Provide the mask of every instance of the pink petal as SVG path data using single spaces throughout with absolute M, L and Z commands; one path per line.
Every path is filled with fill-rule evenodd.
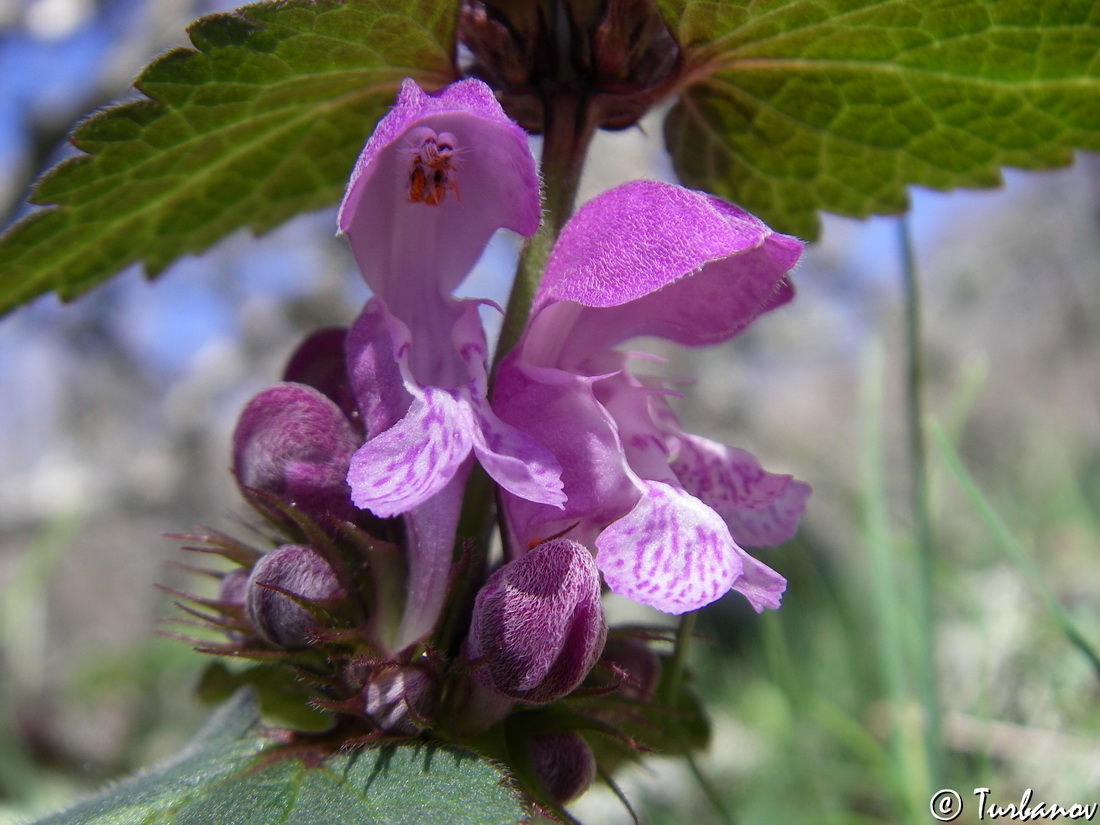
M 567 366 L 583 360 L 588 355 L 640 335 L 657 336 L 688 345 L 701 345 L 728 339 L 745 328 L 755 317 L 790 300 L 794 292 L 786 276 L 801 254 L 802 242 L 776 233 L 745 211 L 704 193 L 652 181 L 635 181 L 605 192 L 585 204 L 565 227 L 551 255 L 534 304 L 526 352 L 534 363 Z
M 642 497 L 630 513 L 603 530 L 596 542 L 598 550 L 596 561 L 612 591 L 667 613 L 679 614 L 700 608 L 716 600 L 729 591 L 742 571 L 741 555 L 726 526 L 713 510 L 684 491 L 665 483 L 639 480 Z
M 726 522 L 735 540 L 743 546 L 761 546 L 778 544 L 793 538 L 811 491 L 809 485 L 786 475 L 771 474 L 763 470 L 752 454 L 698 436 L 682 435 L 679 455 L 671 463 L 672 469 L 685 489 L 719 513 Z
M 446 296 L 466 277 L 495 230 L 506 227 L 526 236 L 534 233 L 539 224 L 539 195 L 537 174 L 524 131 L 505 116 L 489 88 L 477 79 L 450 84 L 437 95 L 428 95 L 406 78 L 391 112 L 379 123 L 360 156 L 348 184 L 338 218 L 339 229 L 347 235 L 364 278 L 377 297 L 385 299 L 397 316 L 407 321 L 405 311 L 431 292 Z M 439 204 L 410 201 L 410 174 L 426 130 L 453 135 L 458 147 L 448 173 L 458 190 L 446 189 Z
M 405 513 L 428 500 L 447 485 L 469 454 L 475 426 L 470 407 L 445 390 L 427 388 L 420 391 L 402 420 L 365 444 L 352 457 L 347 479 L 352 489 L 352 499 L 357 507 L 368 509 L 383 518 Z
M 515 555 L 525 552 L 530 543 L 543 540 L 567 528 L 573 528 L 569 535 L 579 541 L 589 541 L 607 523 L 627 513 L 637 501 L 638 491 L 629 477 L 626 460 L 613 421 L 592 392 L 592 379 L 561 370 L 524 365 L 513 352 L 499 367 L 492 407 L 502 422 L 518 429 L 547 449 L 561 466 L 561 479 L 567 499 L 563 510 L 508 495 L 502 497 L 509 537 L 508 553 Z

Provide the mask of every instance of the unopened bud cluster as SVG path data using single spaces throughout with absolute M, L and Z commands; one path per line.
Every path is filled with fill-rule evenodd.
M 464 0 L 459 9 L 458 40 L 471 56 L 466 72 L 483 80 L 496 90 L 506 112 L 529 132 L 543 132 L 548 108 L 564 97 L 572 97 L 594 113 L 597 127 L 620 130 L 634 124 L 652 105 L 668 94 L 681 67 L 680 49 L 653 0 L 609 0 L 599 3 L 577 0 L 549 3 L 538 0 Z

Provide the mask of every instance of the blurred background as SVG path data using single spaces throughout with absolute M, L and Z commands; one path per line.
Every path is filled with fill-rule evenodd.
M 1071 168 L 1048 173 L 1007 172 L 1001 190 L 944 194 L 915 190 L 909 222 L 923 293 L 927 409 L 936 438 L 928 443 L 934 539 L 934 627 L 914 626 L 915 555 L 904 432 L 903 310 L 898 219 L 825 219 L 823 235 L 794 274 L 799 298 L 725 346 L 697 352 L 649 346 L 669 361 L 662 374 L 689 379 L 677 408 L 687 430 L 754 451 L 768 470 L 794 473 L 815 488 L 799 539 L 761 555 L 791 581 L 782 610 L 758 618 L 733 595 L 702 613 L 693 654 L 696 689 L 706 698 L 714 726 L 711 746 L 698 760 L 702 784 L 682 761 L 653 759 L 617 778 L 646 823 L 927 823 L 928 779 L 921 773 L 913 649 L 922 633 L 933 637 L 943 714 L 943 781 L 972 804 L 977 786 L 1005 805 L 1033 787 L 1036 801 L 1066 804 L 1100 802 L 1100 682 L 1072 633 L 1100 645 L 1100 159 L 1082 154 Z M 0 320 L 0 824 L 41 812 L 178 750 L 208 711 L 192 695 L 204 661 L 183 643 L 152 634 L 172 606 L 153 584 L 191 585 L 165 562 L 182 557 L 166 534 L 211 526 L 232 531 L 242 510 L 229 471 L 229 434 L 245 401 L 278 378 L 285 358 L 308 329 L 352 320 L 367 296 L 335 227 L 335 209 L 300 217 L 261 239 L 236 234 L 202 257 L 181 260 L 152 285 L 133 270 L 66 307 L 50 295 Z M 0 0 L 0 225 L 23 213 L 27 187 L 41 169 L 65 156 L 64 135 L 81 114 L 131 94 L 129 81 L 153 55 L 185 41 L 186 23 L 219 5 L 181 0 Z M 672 177 L 661 146 L 659 113 L 632 130 L 597 137 L 581 197 L 634 177 Z M 497 238 L 462 291 L 504 303 L 516 242 Z M 597 787 L 572 809 L 589 824 L 631 821 L 611 791 Z

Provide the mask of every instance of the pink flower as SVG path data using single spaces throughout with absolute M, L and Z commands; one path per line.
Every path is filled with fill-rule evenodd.
M 524 132 L 506 117 L 487 86 L 473 79 L 452 84 L 433 97 L 406 79 L 391 112 L 381 120 L 356 163 L 340 209 L 338 227 L 347 236 L 360 271 L 374 295 L 347 335 L 347 370 L 367 439 L 351 458 L 347 478 L 355 505 L 382 517 L 405 516 L 411 588 L 398 644 L 409 644 L 430 631 L 444 601 L 464 485 L 474 456 L 502 489 L 551 507 L 562 506 L 560 467 L 549 452 L 519 430 L 500 421 L 487 402 L 486 343 L 475 300 L 456 300 L 451 293 L 464 280 L 497 228 L 507 228 L 527 236 L 539 227 L 539 180 Z
M 523 338 L 501 365 L 492 403 L 499 417 L 548 448 L 560 464 L 567 502 L 560 509 L 507 490 L 503 498 L 511 555 L 520 556 L 532 542 L 558 534 L 595 547 L 597 564 L 611 590 L 671 614 L 695 610 L 734 589 L 744 594 L 757 610 L 778 606 L 786 580 L 742 550 L 742 545 L 775 544 L 793 536 L 810 490 L 807 484 L 763 471 L 751 455 L 684 432 L 666 402 L 667 389 L 634 376 L 626 366 L 631 356 L 613 347 L 639 335 L 658 336 L 690 347 L 720 342 L 738 334 L 759 315 L 790 300 L 794 291 L 786 276 L 801 255 L 802 243 L 774 232 L 743 210 L 710 196 L 667 184 L 639 180 L 606 192 L 586 204 L 565 227 L 547 265 Z

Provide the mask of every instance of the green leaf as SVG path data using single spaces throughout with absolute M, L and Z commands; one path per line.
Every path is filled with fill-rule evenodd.
M 59 814 L 40 820 L 36 825 L 210 825 L 215 822 L 236 825 L 420 825 L 437 822 L 452 825 L 510 825 L 525 821 L 523 806 L 498 768 L 466 752 L 424 744 L 369 750 L 333 757 L 318 765 L 307 765 L 298 758 L 273 754 L 273 741 L 264 737 L 252 698 L 242 692 L 216 713 L 198 738 L 174 761 L 112 787 L 99 796 Z
M 907 209 L 906 185 L 917 184 L 938 189 L 999 185 L 1000 167 L 1049 168 L 1070 163 L 1073 148 L 1100 150 L 1100 3 L 1083 0 L 660 0 L 663 13 L 686 49 L 685 91 L 665 123 L 666 142 L 682 181 L 738 202 L 778 229 L 812 240 L 819 232 L 818 209 L 864 218 L 872 213 L 900 213 Z
M 433 88 L 451 80 L 454 4 L 448 0 L 290 0 L 255 5 L 197 20 L 188 30 L 195 49 L 178 48 L 158 58 L 140 74 L 135 85 L 149 98 L 123 103 L 90 117 L 77 127 L 70 140 L 87 154 L 63 161 L 45 175 L 31 196 L 34 203 L 55 205 L 32 213 L 0 237 L 0 314 L 51 289 L 68 300 L 139 260 L 153 277 L 182 254 L 198 253 L 241 226 L 260 233 L 301 212 L 337 202 L 359 151 L 405 75 Z

